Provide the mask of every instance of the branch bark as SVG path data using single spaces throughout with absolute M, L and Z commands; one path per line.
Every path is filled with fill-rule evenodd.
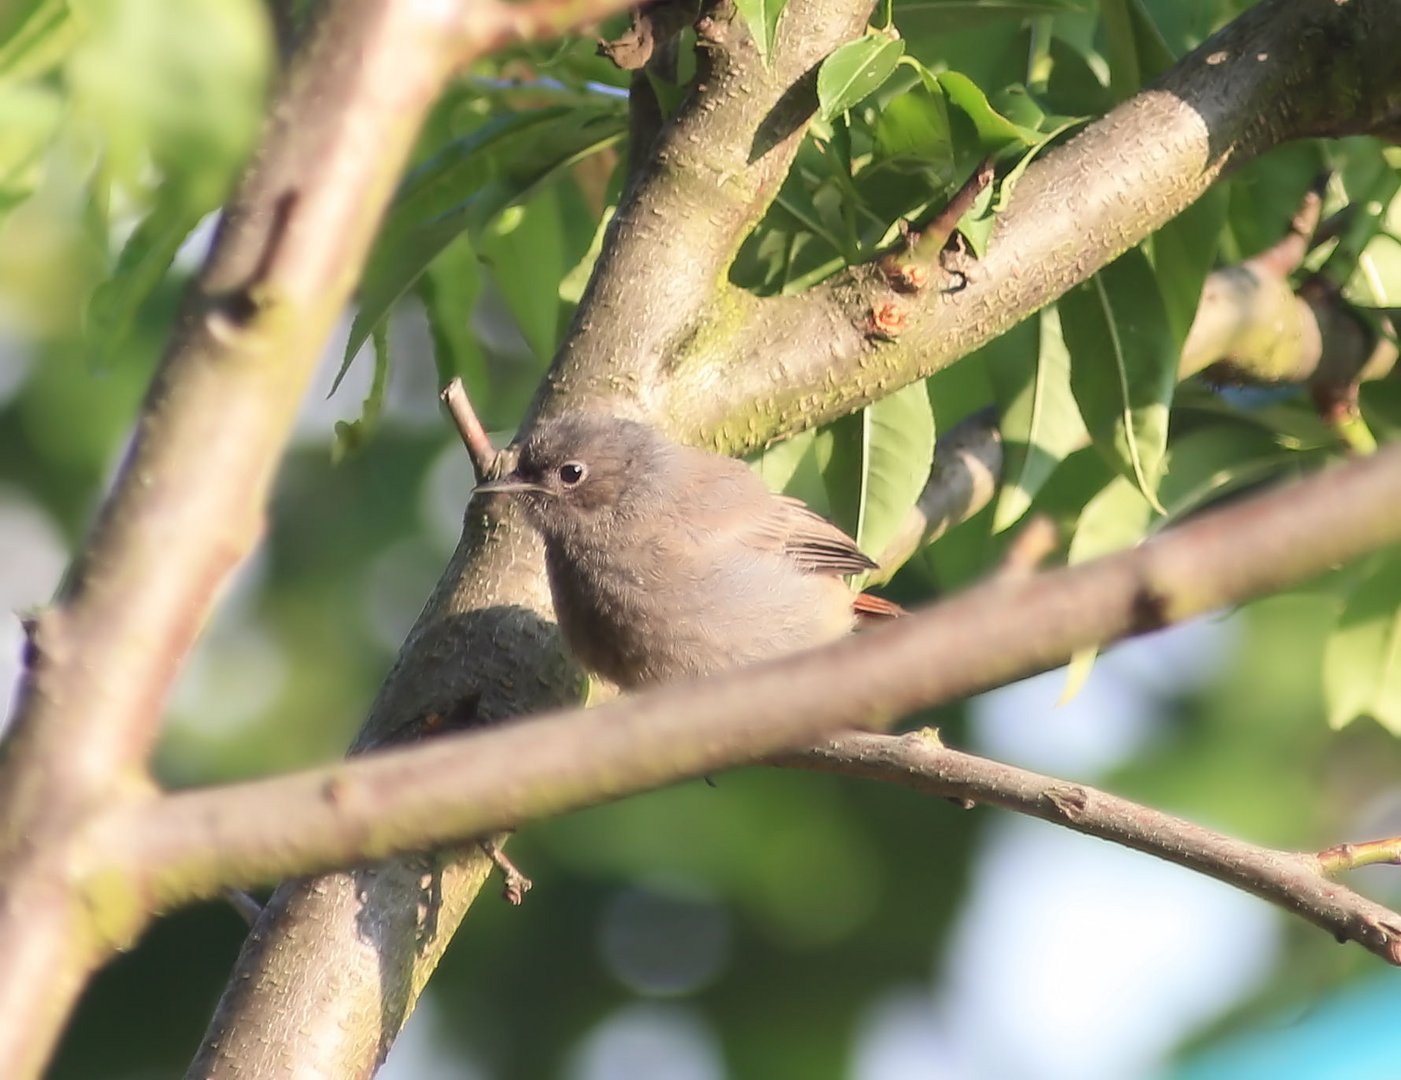
M 1174 66 L 1161 80 L 1032 165 L 1014 190 L 1010 207 L 1000 215 L 983 261 L 975 263 L 964 287 L 945 292 L 937 272 L 924 292 L 912 294 L 893 289 L 877 264 L 855 267 L 805 294 L 729 303 L 705 331 L 697 332 L 690 349 L 675 356 L 662 408 L 680 434 L 735 453 L 851 411 L 917 378 L 929 375 L 983 344 L 1087 277 L 1193 203 L 1223 172 L 1293 138 L 1374 131 L 1401 115 L 1401 8 L 1387 0 L 1356 0 L 1347 4 L 1268 0 L 1253 7 Z M 870 334 L 871 314 L 878 309 L 903 328 L 893 339 Z
M 1331 851 L 1320 853 L 1283 851 L 1260 847 L 1078 783 L 1072 783 L 969 755 L 943 746 L 933 732 L 921 731 L 895 737 L 867 734 L 842 735 L 808 751 L 784 756 L 777 764 L 896 783 L 921 792 L 971 806 L 980 803 L 998 806 L 1162 858 L 1242 889 L 1306 919 L 1341 941 L 1354 941 L 1393 965 L 1401 965 L 1401 915 L 1334 882 L 1329 875 L 1341 861 Z M 1394 856 L 1395 840 L 1384 854 Z
M 151 798 L 145 767 L 171 681 L 230 569 L 257 542 L 269 480 L 329 331 L 345 303 L 424 116 L 457 65 L 482 51 L 622 6 L 620 0 L 568 0 L 517 5 L 345 0 L 327 6 L 283 80 L 258 153 L 226 211 L 208 261 L 187 299 L 176 333 L 146 398 L 132 446 L 61 596 L 34 621 L 26 673 L 0 773 L 0 956 L 0 1058 L 12 1078 L 38 1074 L 85 978 L 113 948 L 131 943 L 148 916 L 121 881 L 81 882 L 72 873 L 75 837 L 103 807 Z

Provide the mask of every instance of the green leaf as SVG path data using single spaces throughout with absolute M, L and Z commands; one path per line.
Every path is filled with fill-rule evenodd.
M 373 435 L 377 427 L 387 389 L 390 364 L 390 354 L 387 323 L 380 323 L 373 331 L 372 338 L 375 361 L 371 387 L 363 402 L 360 417 L 353 421 L 338 421 L 335 426 L 335 439 L 331 449 L 332 463 L 338 464 L 361 449 Z
M 962 111 L 974 125 L 982 153 L 986 155 L 995 155 L 1010 147 L 1024 148 L 1039 143 L 1043 137 L 1036 130 L 1022 127 L 996 111 L 978 86 L 966 76 L 956 71 L 946 71 L 939 74 L 934 80 L 947 96 L 950 103 Z
M 1323 452 L 1287 450 L 1270 432 L 1253 424 L 1232 422 L 1200 428 L 1172 442 L 1160 490 L 1161 499 L 1168 516 L 1159 524 L 1167 525 L 1237 489 L 1272 478 L 1288 469 L 1300 467 L 1325 458 Z
M 1394 550 L 1379 561 L 1348 595 L 1325 649 L 1323 671 L 1329 725 L 1337 730 L 1362 716 L 1372 717 L 1395 735 L 1401 735 L 1401 553 Z
M 61 63 L 70 52 L 82 33 L 81 22 L 74 17 L 67 0 L 12 0 L 0 9 L 0 81 L 35 79 Z
M 954 149 L 945 96 L 918 84 L 905 93 L 892 98 L 881 112 L 874 130 L 874 160 L 898 167 L 930 172 L 934 184 L 945 185 L 954 179 Z
M 857 104 L 883 84 L 894 71 L 905 48 L 904 41 L 873 33 L 842 45 L 823 61 L 819 70 L 817 86 L 820 116 L 829 120 Z
M 1133 546 L 1146 535 L 1155 517 L 1154 509 L 1135 485 L 1123 477 L 1116 477 L 1085 506 L 1069 545 L 1068 563 L 1075 565 Z M 1099 650 L 1094 646 L 1075 651 L 1067 668 L 1067 678 L 1059 702 L 1063 705 L 1077 695 L 1088 678 Z
M 748 29 L 763 62 L 767 66 L 771 55 L 776 33 L 776 27 L 784 6 L 784 0 L 736 0 L 736 6 Z
M 492 227 L 483 231 L 478 248 L 494 282 L 536 359 L 546 362 L 554 352 L 559 330 L 560 297 L 559 284 L 566 269 L 560 206 L 554 192 L 548 192 L 523 206 L 513 208 L 497 218 Z
M 93 345 L 95 363 L 105 365 L 126 344 L 140 306 L 160 285 L 181 246 L 208 209 L 203 206 L 192 206 L 176 193 L 157 199 L 152 210 L 135 228 L 122 248 L 111 275 L 94 290 L 87 307 L 85 333 Z
M 1076 0 L 902 0 L 897 6 L 897 23 L 910 34 L 917 27 L 926 27 L 941 34 L 982 27 L 996 23 L 1084 10 L 1086 5 Z
M 481 291 L 481 275 L 478 257 L 467 236 L 462 235 L 449 245 L 429 266 L 418 282 L 416 290 L 423 304 L 433 346 L 439 386 L 444 386 L 455 376 L 461 377 L 480 407 L 486 395 L 489 373 L 482 348 L 471 326 L 471 318 Z
M 522 201 L 566 166 L 619 140 L 626 122 L 617 104 L 609 103 L 584 109 L 567 106 L 547 108 L 489 123 L 430 159 L 410 176 L 387 216 L 361 281 L 358 310 L 351 328 L 337 385 L 370 333 L 438 255 L 461 234 L 480 234 L 503 210 Z
M 1147 83 L 1169 68 L 1174 61 L 1172 53 L 1140 0 L 1101 0 L 1100 9 L 1106 37 L 1106 53 L 1110 71 L 1110 91 L 1114 98 L 1121 101 L 1135 94 Z
M 1083 55 L 1067 42 L 1057 37 L 1052 39 L 1049 45 L 1049 53 L 1052 67 L 1044 93 L 1048 102 L 1053 108 L 1069 114 L 1083 116 L 1099 116 L 1113 108 L 1114 100 L 1108 90 L 1101 82 Z
M 1158 505 L 1156 492 L 1166 450 L 1169 408 L 1177 378 L 1178 354 L 1154 275 L 1142 250 L 1135 247 L 1060 300 L 1061 328 L 1072 359 L 1071 388 L 1094 444 L 1116 469 L 1133 481 L 1152 505 Z
M 0 125 L 0 213 L 28 198 L 43 180 L 46 153 L 63 120 L 64 104 L 59 94 L 48 87 L 29 85 L 0 85 L 0 115 L 5 119 Z
M 984 359 L 999 409 L 1004 457 L 1002 480 L 992 525 L 994 533 L 1004 530 L 1019 520 L 1061 461 L 1089 439 L 1070 388 L 1070 359 L 1062 337 L 1058 311 L 1053 306 L 1019 324 L 974 354 Z
M 862 551 L 878 561 L 898 535 L 928 478 L 935 440 L 934 418 L 924 382 L 916 382 L 831 425 L 832 442 L 822 471 L 835 521 L 852 533 Z
M 767 448 L 750 459 L 750 465 L 770 489 L 799 498 L 816 512 L 829 513 L 828 500 L 820 467 L 819 442 L 831 442 L 828 434 L 809 429 Z
M 1214 186 L 1192 205 L 1157 231 L 1151 239 L 1151 257 L 1174 340 L 1180 350 L 1194 321 L 1204 283 L 1214 264 L 1226 215 L 1228 197 L 1224 189 Z
M 71 0 L 71 5 L 84 30 L 64 64 L 64 80 L 75 125 L 100 140 L 104 167 L 123 187 L 143 191 L 153 166 L 170 178 L 184 178 L 185 183 L 218 183 L 209 201 L 217 204 L 233 172 L 245 157 L 257 133 L 265 102 L 273 47 L 261 6 L 220 0 L 122 0 Z

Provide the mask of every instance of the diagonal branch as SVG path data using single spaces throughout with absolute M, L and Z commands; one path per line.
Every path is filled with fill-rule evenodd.
M 141 906 L 112 901 L 87 907 L 69 875 L 74 835 L 103 803 L 149 798 L 144 769 L 173 676 L 206 617 L 217 589 L 259 537 L 267 488 L 298 406 L 335 320 L 344 306 L 424 116 L 457 66 L 485 50 L 623 7 L 620 0 L 534 0 L 530 3 L 344 0 L 324 7 L 284 78 L 259 150 L 224 216 L 207 264 L 189 295 L 169 350 L 148 392 L 131 448 L 60 598 L 35 620 L 27 670 L 0 773 L 0 1025 L 0 1059 L 11 1077 L 37 1074 L 86 975 L 115 945 L 130 942 L 146 918 Z
M 1354 941 L 1393 965 L 1401 965 L 1401 915 L 1330 880 L 1329 853 L 1277 851 L 1242 841 L 1082 784 L 1067 782 L 943 747 L 934 731 L 919 731 L 896 737 L 857 733 L 840 736 L 807 751 L 784 756 L 777 763 L 799 768 L 891 782 L 969 806 L 980 803 L 998 806 L 1150 854 L 1207 875 L 1251 893 L 1300 916 L 1342 941 Z M 1392 841 L 1388 853 L 1394 860 L 1396 843 Z
M 878 263 L 855 267 L 810 291 L 727 307 L 715 332 L 699 334 L 692 349 L 676 358 L 664 405 L 681 431 L 735 453 L 841 415 L 950 364 L 1021 320 L 1153 232 L 1196 200 L 1223 172 L 1291 139 L 1368 132 L 1401 113 L 1401 7 L 1388 0 L 1359 0 L 1346 4 L 1269 0 L 1250 9 L 1173 67 L 1160 81 L 1032 164 L 1013 191 L 1010 207 L 1000 215 L 984 260 L 973 265 L 962 288 L 944 289 L 939 274 L 918 294 L 893 288 Z M 897 333 L 871 333 L 874 312 Z M 1330 93 L 1317 93 L 1322 80 L 1329 80 Z

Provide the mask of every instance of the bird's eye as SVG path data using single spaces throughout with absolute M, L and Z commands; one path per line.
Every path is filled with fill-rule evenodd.
M 557 474 L 562 484 L 566 487 L 572 487 L 578 485 L 585 477 L 587 473 L 586 466 L 581 462 L 569 461 L 558 467 Z

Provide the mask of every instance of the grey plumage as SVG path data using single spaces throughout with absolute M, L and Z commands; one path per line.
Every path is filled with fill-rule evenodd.
M 594 414 L 572 414 L 541 422 L 521 447 L 514 472 L 478 489 L 511 493 L 544 540 L 548 576 L 556 614 L 569 649 L 582 665 L 626 688 L 713 671 L 796 650 L 841 636 L 854 625 L 853 595 L 841 577 L 875 567 L 846 534 L 795 499 L 772 494 L 742 462 L 673 443 L 645 424 Z

